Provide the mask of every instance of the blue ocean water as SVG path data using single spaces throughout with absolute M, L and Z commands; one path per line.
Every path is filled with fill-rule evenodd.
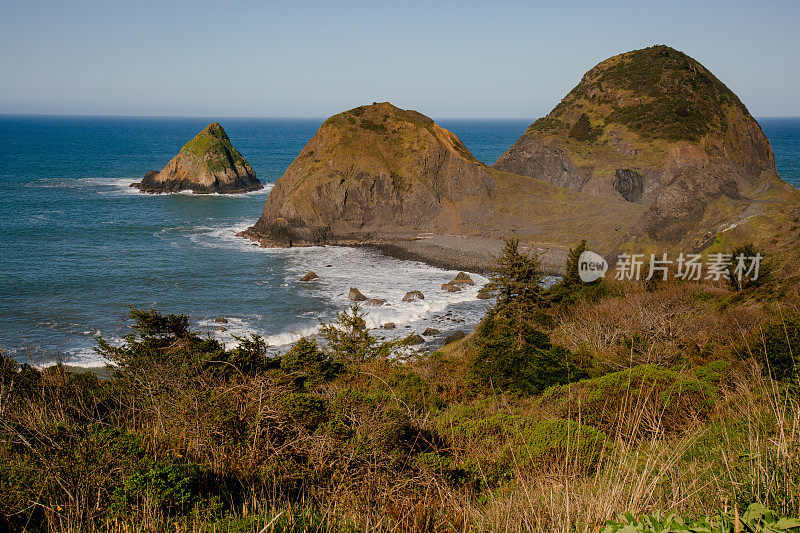
M 22 360 L 49 361 L 56 359 L 87 365 L 100 363 L 92 350 L 98 333 L 114 341 L 127 332 L 129 305 L 189 314 L 194 326 L 228 343 L 248 331 L 260 333 L 274 346 L 281 346 L 318 328 L 319 319 L 328 319 L 348 305 L 347 292 L 352 285 L 371 297 L 387 298 L 390 305 L 369 311 L 370 326 L 395 321 L 400 334 L 433 326 L 445 332 L 471 327 L 483 314 L 486 303 L 474 298 L 483 278 L 467 293 L 443 294 L 438 287 L 455 272 L 385 257 L 371 250 L 330 247 L 283 250 L 261 249 L 234 235 L 257 220 L 269 189 L 244 195 L 144 195 L 127 186 L 150 170 L 159 170 L 187 141 L 214 119 L 0 116 L 0 272 L 0 347 Z M 222 123 L 235 146 L 248 159 L 262 183 L 274 183 L 323 121 L 308 119 L 223 119 Z M 438 122 L 458 135 L 478 159 L 491 164 L 529 126 L 530 120 L 443 120 Z M 766 119 L 761 122 L 774 147 L 779 170 L 787 181 L 800 186 L 800 119 Z M 422 302 L 404 303 L 400 300 L 407 290 L 422 290 L 427 297 Z M 305 284 L 297 281 L 307 270 L 316 270 L 321 280 Z M 213 322 L 218 315 L 227 318 L 226 325 Z

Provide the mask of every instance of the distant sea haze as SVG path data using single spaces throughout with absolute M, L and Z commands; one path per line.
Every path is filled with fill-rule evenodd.
M 389 321 L 397 323 L 394 335 L 436 327 L 444 335 L 458 329 L 469 331 L 483 314 L 488 303 L 475 297 L 485 278 L 475 275 L 476 285 L 463 293 L 445 293 L 438 288 L 456 272 L 385 257 L 371 250 L 332 247 L 282 250 L 261 249 L 234 235 L 257 220 L 269 189 L 316 131 L 323 119 L 116 118 L 76 117 L 0 116 L 0 213 L 3 250 L 0 259 L 0 346 L 19 359 L 44 363 L 58 359 L 81 365 L 103 364 L 93 352 L 95 334 L 117 341 L 127 332 L 129 305 L 188 314 L 195 328 L 230 344 L 247 332 L 260 333 L 276 348 L 316 331 L 320 322 L 348 306 L 348 288 L 357 286 L 367 297 L 386 298 L 390 305 L 369 311 L 369 324 L 375 327 Z M 151 170 L 160 170 L 182 145 L 209 123 L 218 120 L 266 187 L 263 191 L 234 196 L 177 194 L 146 196 L 127 186 Z M 457 134 L 478 159 L 490 164 L 524 132 L 532 120 L 440 120 L 441 125 Z M 759 120 L 773 147 L 779 172 L 786 181 L 800 187 L 800 118 L 767 118 Z M 411 290 L 422 290 L 426 300 L 402 303 L 402 295 Z M 305 284 L 297 280 L 310 269 L 321 279 Z M 441 344 L 441 338 L 430 339 L 431 345 Z M 214 322 L 221 315 L 228 323 Z

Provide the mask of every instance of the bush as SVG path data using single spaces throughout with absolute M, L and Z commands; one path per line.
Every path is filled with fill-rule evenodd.
M 280 360 L 280 367 L 283 372 L 293 376 L 295 384 L 301 387 L 306 386 L 312 386 L 317 383 L 331 379 L 341 371 L 341 364 L 335 363 L 324 352 L 318 348 L 316 341 L 304 337 L 294 343 L 292 347 Z
M 709 414 L 716 402 L 719 382 L 723 377 L 727 363 L 714 362 L 693 372 L 681 373 L 654 365 L 642 365 L 629 369 L 586 380 L 567 386 L 554 387 L 546 391 L 538 400 L 538 405 L 552 410 L 556 416 L 580 420 L 584 423 L 613 436 L 619 435 L 627 440 L 638 440 L 648 435 L 664 433 L 675 433 L 685 429 Z
M 295 423 L 304 427 L 310 431 L 313 431 L 327 420 L 328 416 L 328 407 L 327 403 L 324 399 L 314 395 L 306 393 L 292 393 L 287 395 L 280 400 L 280 406 L 283 413 Z
M 473 380 L 484 387 L 528 394 L 535 394 L 553 385 L 562 384 L 586 377 L 585 371 L 579 367 L 573 354 L 565 348 L 551 344 L 547 335 L 534 327 L 530 322 L 492 313 L 485 318 L 478 327 L 476 338 L 476 355 L 471 363 L 471 375 Z
M 738 351 L 743 356 L 753 354 L 762 365 L 764 372 L 779 381 L 788 381 L 796 384 L 800 383 L 800 373 L 798 369 L 798 358 L 800 358 L 800 316 L 795 315 L 764 325 L 761 331 L 751 334 L 745 346 Z

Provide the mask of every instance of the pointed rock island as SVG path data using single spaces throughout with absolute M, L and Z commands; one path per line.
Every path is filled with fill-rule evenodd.
M 180 151 L 160 172 L 152 171 L 147 173 L 142 181 L 131 185 L 143 192 L 152 193 L 170 193 L 189 190 L 197 194 L 220 193 L 224 194 L 249 192 L 261 189 L 262 185 L 255 175 L 251 166 L 245 159 L 232 145 L 229 138 L 220 124 L 216 122 L 210 124 L 191 140 L 184 145 Z

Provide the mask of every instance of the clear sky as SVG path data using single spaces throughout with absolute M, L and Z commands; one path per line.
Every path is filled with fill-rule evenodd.
M 579 80 L 582 74 L 603 58 L 625 51 L 664 42 L 695 57 L 737 93 L 755 116 L 800 116 L 800 2 L 796 0 L 755 2 L 690 0 L 575 2 L 489 2 L 381 2 L 135 1 L 68 1 L 2 0 L 0 7 L 0 113 L 216 116 L 326 116 L 361 104 L 384 100 L 437 117 L 536 117 L 546 114 Z

